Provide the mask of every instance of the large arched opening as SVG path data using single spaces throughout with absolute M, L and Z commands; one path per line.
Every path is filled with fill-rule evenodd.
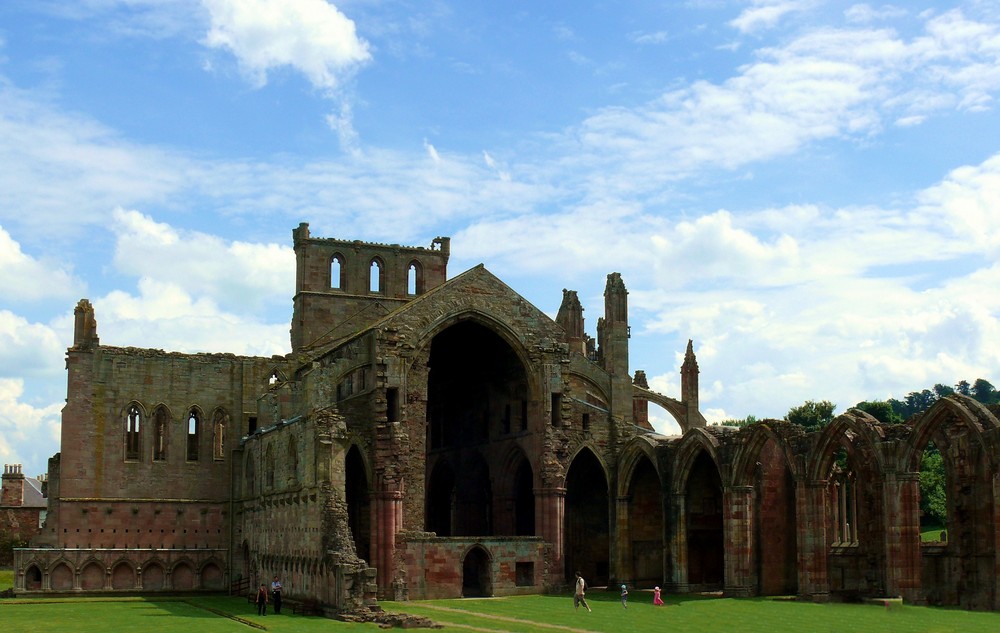
M 651 586 L 660 584 L 664 576 L 663 572 L 664 550 L 663 498 L 659 478 L 655 469 L 648 457 L 642 455 L 634 468 L 628 490 L 629 534 L 630 539 L 631 565 L 630 576 L 635 586 Z
M 574 459 L 569 469 L 566 480 L 565 523 L 565 577 L 568 583 L 578 570 L 590 585 L 606 585 L 609 577 L 609 504 L 607 479 L 603 467 L 593 452 L 585 448 Z
M 517 416 L 526 409 L 527 377 L 522 361 L 508 342 L 493 330 L 473 319 L 464 319 L 441 331 L 431 340 L 427 379 L 426 497 L 425 528 L 442 536 L 492 536 L 501 533 L 509 535 L 522 529 L 527 521 L 534 523 L 533 510 L 528 511 L 521 480 L 517 480 L 515 503 L 518 515 L 513 524 L 508 516 L 495 516 L 507 512 L 508 504 L 499 495 L 509 494 L 509 486 L 494 489 L 494 477 L 508 477 L 507 473 L 492 472 L 509 452 L 516 433 L 522 430 Z
M 702 450 L 694 462 L 689 475 L 685 494 L 688 573 L 688 582 L 693 590 L 721 590 L 724 579 L 724 547 L 723 492 L 718 468 L 707 452 Z
M 371 564 L 370 552 L 371 532 L 370 489 L 363 458 L 357 446 L 352 446 L 348 452 L 345 462 L 345 477 L 346 499 L 348 510 L 348 521 L 357 554 L 362 559 Z

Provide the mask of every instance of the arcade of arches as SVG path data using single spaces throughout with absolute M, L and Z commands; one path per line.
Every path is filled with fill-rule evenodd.
M 45 527 L 29 548 L 15 552 L 15 588 L 25 592 L 199 590 L 281 576 L 288 598 L 316 600 L 331 610 L 363 609 L 377 600 L 533 593 L 567 587 L 577 570 L 594 586 L 622 582 L 640 588 L 660 585 L 670 592 L 721 591 L 731 596 L 794 595 L 817 600 L 899 596 L 910 602 L 1000 609 L 1000 425 L 995 412 L 964 396 L 948 396 L 904 425 L 887 426 L 854 409 L 812 434 L 786 422 L 765 421 L 740 429 L 708 426 L 699 410 L 699 369 L 692 342 L 686 346 L 677 398 L 650 391 L 643 371 L 629 369 L 628 292 L 619 273 L 608 274 L 595 338 L 587 335 L 577 292 L 566 289 L 554 320 L 480 265 L 448 279 L 449 238 L 437 238 L 426 248 L 313 237 L 304 223 L 292 232 L 297 265 L 289 355 L 265 357 L 178 353 L 100 345 L 93 308 L 85 299 L 77 306 L 73 345 L 67 352 L 69 387 L 62 423 L 62 453 L 50 462 L 50 507 Z M 921 542 L 919 469 L 926 451 L 941 455 L 946 477 L 946 539 Z M 676 420 L 683 434 L 662 436 L 648 423 L 651 402 Z

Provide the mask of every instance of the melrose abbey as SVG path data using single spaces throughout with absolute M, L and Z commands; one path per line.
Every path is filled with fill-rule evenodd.
M 708 425 L 699 410 L 699 370 L 692 343 L 687 345 L 678 399 L 649 390 L 643 371 L 629 372 L 628 292 L 619 273 L 609 274 L 595 339 L 585 334 L 583 309 L 575 291 L 565 290 L 554 321 L 480 265 L 448 279 L 449 238 L 438 238 L 424 248 L 315 237 L 303 223 L 292 232 L 296 262 L 290 354 L 271 358 L 102 346 L 93 307 L 85 298 L 76 306 L 60 452 L 49 461 L 47 517 L 28 547 L 15 549 L 15 590 L 20 594 L 224 591 L 280 576 L 288 599 L 315 602 L 329 614 L 374 608 L 378 600 L 514 595 L 564 589 L 578 569 L 592 586 L 616 583 L 677 593 L 713 591 L 732 596 L 787 595 L 816 601 L 902 598 L 905 602 L 1000 610 L 1000 424 L 996 412 L 961 394 L 948 396 L 903 424 L 887 425 L 853 408 L 814 433 L 784 421 L 765 420 L 739 429 Z M 919 474 L 922 453 L 932 442 L 944 459 L 947 500 L 946 539 L 922 543 Z M 677 420 L 682 435 L 659 435 L 648 422 L 651 403 Z

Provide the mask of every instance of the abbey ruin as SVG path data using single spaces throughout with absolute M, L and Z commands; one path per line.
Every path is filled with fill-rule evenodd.
M 536 593 L 563 587 L 578 569 L 594 585 L 664 586 L 668 592 L 720 591 L 732 596 L 789 595 L 815 600 L 900 596 L 909 603 L 1000 609 L 1000 429 L 996 413 L 967 397 L 949 396 L 906 424 L 889 426 L 853 409 L 813 434 L 787 422 L 766 421 L 741 429 L 707 426 L 698 404 L 699 370 L 692 343 L 687 346 L 677 399 L 649 390 L 643 371 L 630 372 L 627 291 L 620 274 L 609 274 L 595 341 L 584 332 L 583 308 L 575 292 L 566 290 L 554 321 L 480 265 L 448 279 L 449 238 L 437 238 L 426 248 L 313 237 L 303 223 L 293 233 L 296 267 L 290 354 L 268 358 L 207 353 L 191 354 L 101 345 L 93 306 L 84 299 L 77 305 L 74 340 L 67 353 L 68 384 L 60 453 L 49 462 L 49 507 L 43 531 L 14 556 L 18 594 L 224 590 L 240 578 L 255 583 L 279 574 L 289 598 L 317 600 L 332 610 L 364 609 L 382 598 L 403 599 Z M 948 498 L 947 542 L 921 543 L 918 476 L 921 452 L 932 441 L 944 457 Z M 660 436 L 649 423 L 649 404 L 665 409 L 684 431 L 680 436 Z

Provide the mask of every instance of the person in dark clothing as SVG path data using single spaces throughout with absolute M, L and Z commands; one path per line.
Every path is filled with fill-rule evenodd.
M 271 584 L 271 595 L 273 603 L 273 609 L 275 614 L 280 614 L 281 606 L 281 600 L 282 584 L 276 574 Z
M 267 605 L 268 601 L 268 592 L 265 584 L 262 583 L 256 595 L 255 603 L 256 603 L 259 616 L 266 616 Z

